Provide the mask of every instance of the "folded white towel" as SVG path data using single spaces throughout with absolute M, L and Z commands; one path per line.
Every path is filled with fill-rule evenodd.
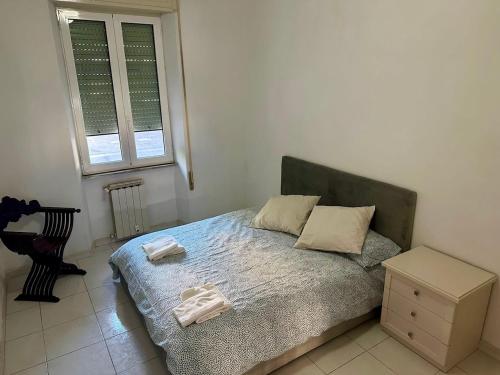
M 152 253 L 148 255 L 148 259 L 153 262 L 165 258 L 163 257 L 179 254 L 181 254 L 185 252 L 185 248 L 181 245 L 172 245 L 174 246 L 166 247 L 167 248 L 157 250 Z
M 148 259 L 151 261 L 156 261 L 166 256 L 184 253 L 186 249 L 180 244 L 171 236 L 163 236 L 157 238 L 150 242 L 142 244 L 142 246 L 147 255 Z
M 172 236 L 168 235 L 164 235 L 156 238 L 149 242 L 142 244 L 143 249 L 147 252 L 153 251 L 172 244 L 177 244 L 177 243 L 176 239 Z
M 196 297 L 202 295 L 207 292 L 212 292 L 216 293 L 223 302 L 223 304 L 213 308 L 211 310 L 207 311 L 202 314 L 197 314 L 195 321 L 198 324 L 200 324 L 216 317 L 232 308 L 232 304 L 228 300 L 214 284 L 209 283 L 204 285 L 184 290 L 181 294 L 181 300 L 184 302 Z
M 189 298 L 173 309 L 174 315 L 182 326 L 186 327 L 194 322 L 201 317 L 223 306 L 224 301 L 216 291 L 206 291 Z

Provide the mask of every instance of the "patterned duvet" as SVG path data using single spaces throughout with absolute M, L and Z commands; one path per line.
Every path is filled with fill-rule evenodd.
M 247 227 L 255 214 L 254 210 L 240 210 L 198 222 L 146 235 L 132 240 L 124 245 L 111 256 L 110 263 L 114 269 L 118 268 L 128 284 L 130 293 L 143 316 L 152 340 L 166 351 L 167 365 L 172 375 L 236 375 L 245 373 L 260 362 L 274 358 L 343 321 L 363 315 L 381 304 L 383 289 L 381 275 L 371 275 L 355 262 L 339 254 L 293 249 L 296 237 L 286 234 Z M 209 282 L 214 283 L 233 304 L 233 310 L 205 323 L 182 328 L 172 315 L 172 308 L 180 303 L 179 295 L 183 289 Z M 140 244 L 167 233 L 173 236 L 186 247 L 187 254 L 170 257 L 154 264 L 148 262 Z

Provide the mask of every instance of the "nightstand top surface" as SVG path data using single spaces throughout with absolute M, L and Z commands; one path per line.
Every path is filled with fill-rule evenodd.
M 496 275 L 462 261 L 440 252 L 426 247 L 420 246 L 387 260 L 382 263 L 384 266 L 392 271 L 407 277 L 418 283 L 422 284 L 431 288 L 443 295 L 457 301 L 464 297 L 473 291 L 486 284 L 495 282 Z

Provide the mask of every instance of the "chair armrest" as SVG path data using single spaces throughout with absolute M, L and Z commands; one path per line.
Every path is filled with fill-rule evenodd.
M 0 237 L 6 237 L 4 238 L 11 237 L 31 237 L 33 238 L 37 236 L 39 234 L 32 232 L 22 232 L 4 231 L 0 231 Z
M 82 211 L 79 209 L 74 208 L 58 207 L 39 207 L 41 208 L 37 211 L 40 212 L 60 212 L 64 213 L 66 212 L 73 213 L 75 212 L 78 213 Z

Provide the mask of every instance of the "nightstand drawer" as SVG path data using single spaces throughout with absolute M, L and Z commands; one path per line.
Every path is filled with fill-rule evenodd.
M 455 304 L 452 302 L 431 291 L 430 290 L 400 276 L 398 274 L 392 273 L 391 290 L 395 291 L 402 296 L 434 313 L 452 324 L 454 318 Z
M 448 345 L 450 340 L 452 324 L 442 318 L 434 313 L 400 295 L 391 289 L 389 298 L 388 309 L 396 313 L 401 317 L 417 326 L 439 340 L 442 343 Z
M 383 325 L 387 328 L 401 340 L 405 342 L 410 346 L 425 354 L 438 363 L 445 363 L 449 347 L 443 344 L 438 340 L 419 328 L 415 325 L 398 316 L 397 314 L 390 310 L 385 309 Z

